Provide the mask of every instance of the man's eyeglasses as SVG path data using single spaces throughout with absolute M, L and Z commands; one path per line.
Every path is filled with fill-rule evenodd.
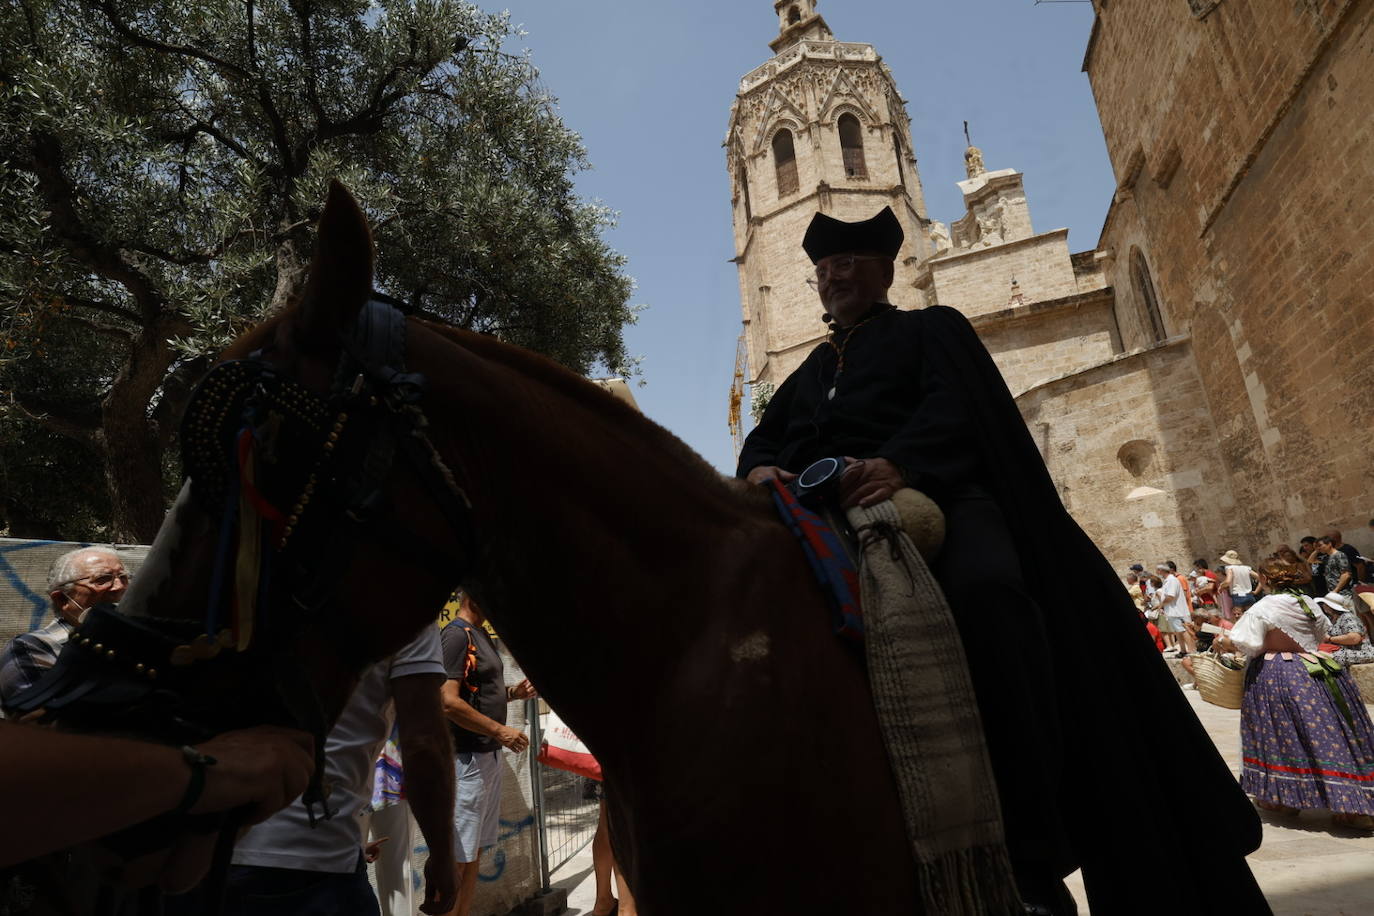
M 836 257 L 823 264 L 818 264 L 815 268 L 815 277 L 806 279 L 806 283 L 814 289 L 818 289 L 819 285 L 831 277 L 847 276 L 852 274 L 857 262 L 868 260 L 887 260 L 881 256 L 871 255 L 846 255 Z
M 133 577 L 127 573 L 104 573 L 71 580 L 67 585 L 85 583 L 94 588 L 107 588 L 117 581 L 126 586 L 130 583 Z

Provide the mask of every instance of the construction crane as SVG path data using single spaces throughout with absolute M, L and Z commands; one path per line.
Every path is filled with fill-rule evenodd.
M 748 356 L 745 334 L 738 336 L 735 365 L 729 396 L 728 421 L 736 457 L 740 454 L 744 438 L 744 427 L 742 413 L 745 386 L 747 380 Z

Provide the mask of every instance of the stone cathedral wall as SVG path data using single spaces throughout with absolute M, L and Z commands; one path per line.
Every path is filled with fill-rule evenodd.
M 1138 560 L 1151 564 L 1171 558 L 1184 567 L 1199 555 L 1212 561 L 1231 546 L 1251 555 L 1258 545 L 1226 538 L 1228 518 L 1235 508 L 1227 475 L 1218 461 L 1209 412 L 1200 404 L 1201 390 L 1189 342 L 1181 340 L 1116 356 L 1094 367 L 1032 388 L 1017 397 L 1018 404 L 1067 508 L 1116 569 L 1121 569 Z M 1154 393 L 1163 388 L 1177 395 L 1162 402 Z
M 1268 0 L 1205 2 L 1097 2 L 1099 16 L 1086 61 L 1119 187 L 1100 245 L 1109 254 L 1125 346 L 1137 346 L 1149 327 L 1132 267 L 1137 252 L 1149 264 L 1167 334 L 1190 336 L 1198 381 L 1194 394 L 1217 446 L 1211 478 L 1228 480 L 1234 505 L 1204 507 L 1241 546 L 1267 549 L 1336 523 L 1364 553 L 1374 549 L 1366 522 L 1374 513 L 1374 426 L 1369 419 L 1374 383 L 1374 247 L 1370 247 L 1374 195 L 1374 0 Z M 1162 416 L 1186 395 L 1165 385 L 1152 389 Z

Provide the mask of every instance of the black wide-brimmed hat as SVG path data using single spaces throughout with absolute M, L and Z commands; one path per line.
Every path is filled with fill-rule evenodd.
M 904 239 L 904 233 L 900 223 L 890 207 L 886 207 L 869 219 L 856 222 L 847 222 L 819 213 L 814 216 L 803 239 L 802 246 L 813 263 L 831 255 L 862 251 L 877 252 L 895 259 Z

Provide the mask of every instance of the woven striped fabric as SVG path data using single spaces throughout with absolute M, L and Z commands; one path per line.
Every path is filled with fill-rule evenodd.
M 838 533 L 818 515 L 805 507 L 779 480 L 772 479 L 773 498 L 781 517 L 799 540 L 813 572 L 830 602 L 835 621 L 835 630 L 838 635 L 862 643 L 864 633 L 858 571 L 845 552 Z

